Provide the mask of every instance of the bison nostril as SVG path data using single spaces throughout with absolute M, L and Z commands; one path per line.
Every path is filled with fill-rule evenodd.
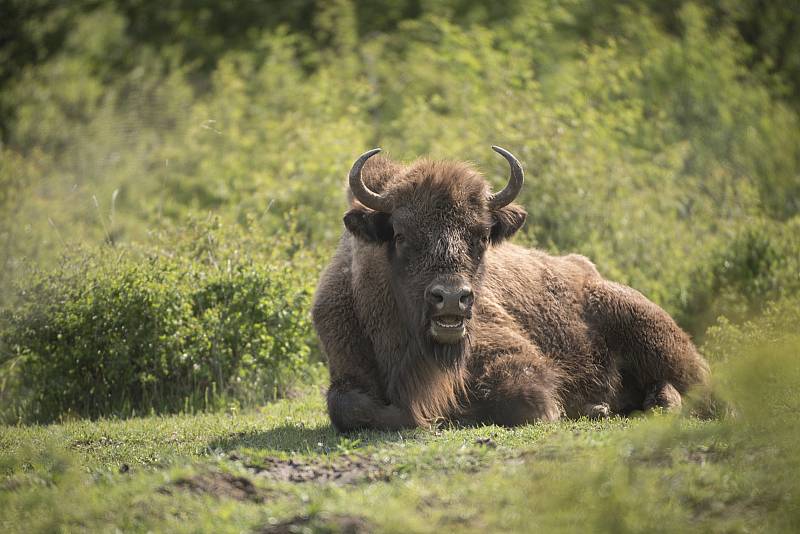
M 471 289 L 467 288 L 463 288 L 461 291 L 459 302 L 461 309 L 468 309 L 472 304 L 474 300 L 474 295 Z
M 428 291 L 427 298 L 430 303 L 438 307 L 442 305 L 445 299 L 445 290 L 440 286 L 435 286 Z

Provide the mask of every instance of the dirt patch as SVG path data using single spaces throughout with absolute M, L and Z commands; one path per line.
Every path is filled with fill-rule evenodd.
M 178 479 L 168 486 L 161 487 L 159 491 L 170 496 L 174 488 L 200 495 L 210 495 L 221 498 L 227 498 L 242 501 L 248 501 L 262 503 L 266 500 L 267 493 L 259 489 L 247 478 L 222 472 L 207 472 L 192 476 Z
M 256 531 L 262 534 L 289 534 L 305 532 L 337 533 L 346 534 L 361 534 L 375 531 L 374 527 L 362 517 L 345 515 L 330 515 L 308 516 L 300 515 L 274 525 L 268 525 Z
M 389 480 L 392 474 L 391 466 L 381 464 L 367 457 L 355 455 L 349 455 L 340 457 L 327 461 L 282 460 L 274 458 L 267 458 L 255 463 L 245 463 L 246 467 L 256 474 L 274 480 L 297 483 L 308 482 L 344 484 L 352 484 L 361 482 L 384 481 Z

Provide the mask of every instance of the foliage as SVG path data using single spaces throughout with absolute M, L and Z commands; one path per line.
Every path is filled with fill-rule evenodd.
M 665 308 L 699 340 L 720 315 L 736 324 L 798 293 L 798 217 L 800 213 L 800 102 L 797 81 L 797 10 L 788 2 L 761 3 L 739 0 L 614 2 L 519 0 L 493 5 L 472 0 L 422 1 L 249 2 L 88 0 L 79 2 L 5 0 L 0 57 L 0 307 L 5 308 L 4 338 L 35 346 L 44 374 L 46 338 L 30 321 L 67 326 L 88 341 L 91 324 L 61 317 L 49 302 L 64 302 L 78 316 L 99 305 L 110 329 L 140 313 L 141 339 L 115 335 L 86 349 L 147 359 L 118 366 L 133 377 L 179 375 L 177 394 L 146 389 L 139 378 L 122 380 L 133 393 L 106 383 L 114 400 L 88 411 L 94 415 L 183 409 L 184 398 L 195 408 L 205 407 L 204 390 L 216 382 L 220 398 L 245 402 L 270 397 L 282 371 L 268 365 L 253 384 L 232 381 L 245 361 L 237 339 L 293 339 L 296 362 L 305 361 L 313 342 L 295 326 L 308 319 L 308 292 L 340 233 L 346 172 L 356 155 L 377 144 L 404 161 L 423 155 L 472 161 L 499 187 L 508 170 L 488 146 L 502 144 L 522 159 L 528 180 L 519 199 L 530 215 L 517 241 L 556 253 L 579 252 L 591 258 L 604 275 L 637 288 Z M 212 213 L 227 235 L 215 242 L 234 265 L 228 280 L 225 261 L 214 265 L 187 221 L 206 220 Z M 265 334 L 256 323 L 290 301 L 289 295 L 302 295 L 289 322 L 272 325 Z M 192 357 L 217 359 L 218 374 L 192 374 L 178 356 L 189 348 Z M 33 416 L 20 395 L 14 417 L 52 418 L 76 406 L 55 404 Z M 238 311 L 269 288 L 283 288 L 263 311 Z M 63 343 L 59 366 L 95 358 Z M 22 377 L 19 364 L 0 368 L 6 394 Z M 288 246 L 267 244 L 286 232 L 287 216 L 294 222 Z M 0 345 L 7 362 L 23 362 L 16 347 Z M 86 280 L 95 280 L 105 293 L 84 293 Z M 153 342 L 158 351 L 145 356 L 141 347 Z M 170 320 L 174 334 L 159 338 Z M 269 341 L 257 348 L 270 355 Z
M 307 258 L 291 250 L 297 248 L 290 232 L 287 237 L 261 241 L 261 246 L 271 247 L 265 255 L 250 254 L 218 244 L 225 236 L 211 224 L 195 228 L 196 238 L 179 257 L 160 250 L 111 249 L 101 253 L 66 258 L 61 268 L 32 276 L 24 285 L 19 306 L 6 317 L 2 340 L 7 349 L 5 363 L 13 377 L 5 392 L 0 390 L 6 419 L 49 421 L 62 417 L 124 416 L 139 413 L 206 410 L 258 404 L 282 395 L 308 374 L 312 359 L 313 336 L 307 311 L 311 293 Z
M 741 228 L 729 242 L 722 243 L 711 253 L 708 261 L 698 267 L 691 277 L 692 283 L 689 290 L 691 298 L 678 317 L 692 326 L 695 332 L 701 335 L 719 316 L 735 323 L 740 323 L 776 304 L 796 301 L 800 292 L 800 218 L 796 217 L 785 224 L 777 224 L 767 221 L 756 221 Z
M 788 344 L 784 338 L 793 339 L 788 333 L 795 332 L 800 316 L 800 309 L 796 297 L 770 303 L 761 315 L 741 323 L 736 323 L 723 316 L 718 319 L 716 324 L 708 329 L 703 347 L 706 355 L 717 362 L 733 363 L 747 359 L 747 354 L 760 350 L 766 347 L 774 351 L 776 347 Z M 793 356 L 791 350 L 788 355 Z

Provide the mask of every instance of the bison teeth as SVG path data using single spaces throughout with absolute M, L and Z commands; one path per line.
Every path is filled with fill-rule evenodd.
M 434 318 L 433 320 L 436 325 L 443 328 L 460 328 L 463 324 L 463 319 L 455 317 L 443 317 L 441 318 Z

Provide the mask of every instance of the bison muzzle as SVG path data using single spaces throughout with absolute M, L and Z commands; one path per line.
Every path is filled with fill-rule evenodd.
M 527 212 L 513 201 L 523 185 L 523 168 L 505 148 L 493 147 L 510 165 L 510 178 L 502 191 L 491 193 L 486 179 L 466 163 L 419 160 L 406 166 L 376 155 L 381 149 L 369 150 L 355 161 L 349 174 L 349 209 L 344 217 L 345 230 L 333 259 L 321 276 L 312 311 L 313 321 L 328 360 L 331 378 L 327 397 L 330 420 L 340 432 L 360 428 L 394 429 L 448 421 L 469 424 L 491 423 L 511 425 L 562 417 L 603 416 L 654 407 L 677 408 L 689 388 L 708 384 L 709 368 L 688 337 L 664 311 L 635 290 L 604 279 L 589 260 L 576 254 L 558 257 L 508 242 L 524 223 Z

